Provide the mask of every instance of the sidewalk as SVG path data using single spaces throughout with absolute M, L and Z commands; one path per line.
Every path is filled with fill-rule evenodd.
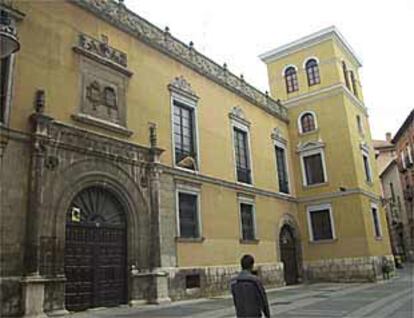
M 413 266 L 409 266 L 404 269 L 398 271 L 398 276 L 380 283 L 348 284 L 333 284 L 329 283 L 291 286 L 272 289 L 267 290 L 272 317 L 301 318 L 313 317 L 326 318 L 344 317 L 351 318 L 366 317 L 385 318 L 412 318 L 414 303 L 414 283 Z M 79 313 L 68 315 L 73 318 L 96 317 L 122 317 L 153 318 L 164 317 L 219 318 L 234 317 L 233 302 L 229 294 L 218 297 L 181 301 L 163 305 L 145 305 L 138 307 L 121 306 L 112 308 L 98 308 Z

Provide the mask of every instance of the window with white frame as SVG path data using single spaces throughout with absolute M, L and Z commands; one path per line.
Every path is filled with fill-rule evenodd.
M 277 167 L 278 178 L 279 192 L 286 193 L 284 194 L 289 194 L 289 179 L 287 163 L 286 156 L 286 146 L 280 143 L 276 143 L 275 146 L 276 161 Z
M 362 158 L 365 175 L 365 180 L 368 182 L 372 182 L 372 175 L 370 161 L 369 157 L 369 153 L 364 147 L 362 150 Z
M 243 200 L 239 202 L 240 213 L 241 235 L 241 239 L 244 241 L 252 241 L 256 240 L 256 229 L 255 214 L 255 210 L 253 202 Z
M 196 142 L 197 134 L 196 135 L 195 109 L 192 104 L 188 104 L 173 98 L 173 122 L 174 144 L 174 148 L 175 164 L 180 167 L 193 170 L 197 170 L 197 146 Z
M 308 222 L 310 237 L 311 241 L 331 240 L 336 238 L 335 232 L 334 221 L 332 212 L 332 208 L 330 204 L 324 204 L 320 205 L 310 206 L 307 208 Z
M 299 115 L 298 120 L 299 131 L 302 135 L 302 133 L 306 133 L 314 131 L 317 129 L 316 115 L 314 112 L 310 111 L 305 111 Z
M 311 86 L 315 85 L 320 83 L 320 77 L 318 61 L 314 58 L 311 58 L 306 62 L 305 67 L 308 81 L 308 85 Z
M 251 177 L 250 160 L 249 149 L 248 136 L 248 132 L 240 129 L 236 127 L 233 128 L 234 142 L 236 163 L 237 177 L 237 181 L 244 183 L 251 184 Z
M 199 206 L 199 193 L 195 191 L 180 189 L 177 192 L 177 205 L 178 237 L 183 238 L 201 238 L 201 225 Z
M 284 75 L 285 79 L 287 93 L 291 93 L 299 90 L 299 86 L 298 82 L 297 71 L 295 67 L 294 66 L 290 66 L 284 71 Z
M 324 153 L 323 149 L 316 149 L 316 150 L 304 152 L 301 155 L 301 162 L 303 175 L 304 185 L 308 186 L 311 185 L 321 184 L 327 182 L 326 169 L 325 164 Z
M 371 209 L 373 224 L 374 230 L 374 234 L 376 238 L 378 238 L 382 237 L 382 232 L 379 214 L 377 205 L 373 204 L 371 204 Z

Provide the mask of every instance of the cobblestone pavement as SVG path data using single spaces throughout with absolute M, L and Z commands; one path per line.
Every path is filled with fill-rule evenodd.
M 267 291 L 271 309 L 272 317 L 301 318 L 335 318 L 339 317 L 354 318 L 364 317 L 375 318 L 414 318 L 414 266 L 410 266 L 398 271 L 397 277 L 380 283 L 352 284 L 323 284 L 301 285 L 276 289 Z M 212 298 L 178 302 L 167 305 L 161 305 L 157 306 L 151 305 L 133 308 L 125 306 L 124 307 L 95 309 L 68 316 L 75 318 L 94 317 L 105 318 L 110 317 L 165 318 L 169 317 L 220 318 L 235 317 L 232 299 L 227 296 Z

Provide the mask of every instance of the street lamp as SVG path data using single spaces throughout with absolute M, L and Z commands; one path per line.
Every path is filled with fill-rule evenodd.
M 16 52 L 20 49 L 20 45 L 17 38 L 17 34 L 15 26 L 14 21 L 3 12 L 1 12 L 0 19 L 0 58 L 5 58 Z

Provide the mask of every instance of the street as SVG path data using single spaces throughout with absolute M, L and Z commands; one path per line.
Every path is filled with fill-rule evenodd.
M 291 286 L 268 291 L 268 297 L 271 308 L 272 317 L 300 318 L 321 317 L 346 317 L 350 318 L 365 317 L 380 318 L 384 317 L 391 318 L 407 318 L 414 317 L 414 266 L 409 266 L 404 269 L 397 271 L 397 277 L 378 283 L 354 284 L 319 284 Z M 103 308 L 95 309 L 80 313 L 71 315 L 72 318 L 95 317 L 135 317 L 139 318 L 160 317 L 191 317 L 195 318 L 220 317 L 235 317 L 232 299 L 228 295 L 214 298 L 177 302 L 167 305 L 154 306 L 150 305 L 133 308 L 126 306 L 107 309 Z

